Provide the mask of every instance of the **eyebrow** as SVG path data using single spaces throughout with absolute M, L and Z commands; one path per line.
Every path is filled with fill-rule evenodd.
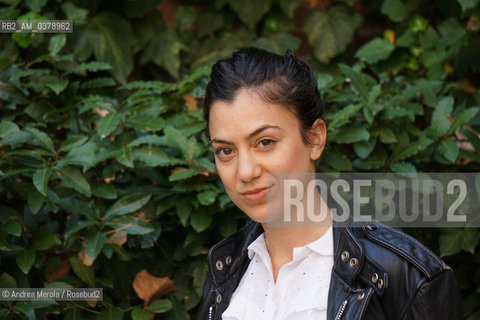
M 282 129 L 278 126 L 270 125 L 264 125 L 256 129 L 248 135 L 247 139 L 250 139 L 255 136 L 268 129 L 276 129 L 280 130 Z M 211 142 L 214 143 L 218 143 L 231 145 L 234 144 L 230 142 L 225 140 L 219 139 L 212 139 Z

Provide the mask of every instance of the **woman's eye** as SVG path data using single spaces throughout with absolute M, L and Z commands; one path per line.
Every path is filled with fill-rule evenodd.
M 264 139 L 260 141 L 259 144 L 260 145 L 263 147 L 267 147 L 271 146 L 274 142 L 273 140 L 269 139 Z
M 215 152 L 218 156 L 223 157 L 230 156 L 228 155 L 232 154 L 232 150 L 228 148 L 220 148 L 215 151 Z

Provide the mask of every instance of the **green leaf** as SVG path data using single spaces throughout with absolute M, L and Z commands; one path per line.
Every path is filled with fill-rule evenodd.
M 97 320 L 122 320 L 123 318 L 123 313 L 121 309 L 112 307 L 113 308 L 109 308 L 102 311 L 97 315 Z
M 68 138 L 63 141 L 61 145 L 59 150 L 60 152 L 64 152 L 69 151 L 85 143 L 88 139 L 88 137 L 84 136 L 80 136 L 76 135 Z
M 25 128 L 24 131 L 30 133 L 33 139 L 39 142 L 40 145 L 44 148 L 52 152 L 56 152 L 52 141 L 50 137 L 46 134 L 34 128 Z
M 176 172 L 173 174 L 169 176 L 169 181 L 174 182 L 172 181 L 184 180 L 192 177 L 196 175 L 202 171 L 198 168 L 194 167 L 190 167 L 190 168 L 180 171 Z
M 83 281 L 93 288 L 95 287 L 95 279 L 94 274 L 91 268 L 84 265 L 79 259 L 76 255 L 70 255 L 69 260 L 73 270 L 76 275 Z
M 378 128 L 379 137 L 381 142 L 387 144 L 396 143 L 397 141 L 397 139 L 395 135 L 391 129 L 387 127 L 381 126 L 383 127 Z
M 188 28 L 192 25 L 195 20 L 196 16 L 196 12 L 194 8 L 191 6 L 181 6 L 177 8 L 175 16 L 176 27 L 183 32 L 185 30 L 184 29 Z
M 459 149 L 455 142 L 451 140 L 444 140 L 439 144 L 438 149 L 443 156 L 449 161 L 453 163 L 455 162 L 457 158 L 459 153 Z
M 102 184 L 97 188 L 93 190 L 92 189 L 92 194 L 98 197 L 104 198 L 107 199 L 116 199 L 117 197 L 117 192 L 114 186 L 109 184 Z
M 202 148 L 200 144 L 196 142 L 194 138 L 187 139 L 182 132 L 170 126 L 167 126 L 164 131 L 168 139 L 174 144 L 177 149 L 179 149 L 187 160 L 192 160 L 196 157 L 202 152 Z
M 334 169 L 340 172 L 347 172 L 352 170 L 352 164 L 350 160 L 344 153 L 340 152 L 337 150 L 333 150 L 329 152 L 327 152 L 324 156 L 324 162 L 330 166 Z
M 81 173 L 76 170 L 69 168 L 65 168 L 61 169 L 57 168 L 54 168 L 55 171 L 60 178 L 64 181 L 71 187 L 81 193 L 88 197 L 92 196 L 91 195 L 91 188 L 87 180 Z
M 425 130 L 425 134 L 435 139 L 437 139 L 441 137 L 447 133 L 450 128 L 452 123 L 451 122 L 448 118 L 444 117 L 441 117 L 432 123 L 430 127 L 429 127 Z
M 177 216 L 179 217 L 180 221 L 184 227 L 186 226 L 192 210 L 192 206 L 189 201 L 178 201 L 176 208 Z
M 406 6 L 405 5 L 401 0 L 383 0 L 381 8 L 381 12 L 389 17 L 389 19 L 395 22 L 399 22 L 405 19 L 409 13 Z
M 145 162 L 147 166 L 153 167 L 160 166 L 164 166 L 173 164 L 173 163 L 169 156 L 161 149 L 156 147 L 150 146 L 143 146 L 132 151 L 132 155 L 135 160 L 139 160 Z
M 103 139 L 116 129 L 121 119 L 121 115 L 117 112 L 113 112 L 102 118 L 98 123 L 97 134 Z
M 54 76 L 46 78 L 44 84 L 44 85 L 51 89 L 57 95 L 63 91 L 68 86 L 69 82 L 68 80 L 63 80 L 58 78 Z
M 33 188 L 29 188 L 27 196 L 27 201 L 31 211 L 34 214 L 38 213 L 42 207 L 45 199 L 36 189 L 32 187 Z
M 150 320 L 151 316 L 151 314 L 149 311 L 142 309 L 137 308 L 133 310 L 131 316 L 132 316 L 132 320 Z
M 450 97 L 446 97 L 439 101 L 438 105 L 435 108 L 432 114 L 432 118 L 431 123 L 433 123 L 439 119 L 443 117 L 446 117 L 452 114 L 453 107 L 454 105 L 454 101 L 453 97 L 449 96 Z
M 474 8 L 479 6 L 480 4 L 480 0 L 458 0 L 462 8 L 462 11 L 465 12 L 466 10 Z
M 416 173 L 417 171 L 415 166 L 410 163 L 406 162 L 399 162 L 392 164 L 390 167 L 393 172 L 400 173 Z
M 121 229 L 128 234 L 141 235 L 147 234 L 155 231 L 154 227 L 149 223 L 139 218 L 131 216 L 122 216 L 106 223 L 106 224 L 114 229 Z
M 418 141 L 416 141 L 407 145 L 406 147 L 399 151 L 394 154 L 391 160 L 391 163 L 393 163 L 414 155 L 426 149 L 433 141 L 427 138 L 425 138 Z
M 271 0 L 242 0 L 244 1 L 229 0 L 229 4 L 233 11 L 237 14 L 238 18 L 244 22 L 251 30 L 255 29 L 256 25 L 260 20 L 269 10 L 271 6 Z
M 364 59 L 368 63 L 375 63 L 379 61 L 384 60 L 389 57 L 391 53 L 394 49 L 394 47 L 389 40 L 381 38 L 375 38 L 367 43 L 358 50 L 355 55 L 357 58 Z
M 106 240 L 106 236 L 104 232 L 97 231 L 89 235 L 86 240 L 85 245 L 85 251 L 88 256 L 92 259 L 96 259 L 96 258 L 101 251 Z
M 469 142 L 473 145 L 475 150 L 478 153 L 476 154 L 480 154 L 480 138 L 475 132 L 470 129 L 465 129 L 461 131 L 467 136 Z
M 259 48 L 276 53 L 282 55 L 288 50 L 295 51 L 300 47 L 301 43 L 301 39 L 289 33 L 277 33 L 279 34 L 274 34 L 268 37 L 264 37 L 258 38 L 253 42 L 252 46 Z
M 356 114 L 358 114 L 358 111 L 362 108 L 362 104 L 351 104 L 328 117 L 327 118 L 327 119 L 331 118 L 331 121 L 329 122 L 328 129 L 330 131 L 339 127 L 340 127 L 349 122 L 349 119 Z
M 14 278 L 7 273 L 5 272 L 3 272 L 0 276 L 0 287 L 3 288 L 17 288 L 17 284 L 15 278 Z
M 180 61 L 180 51 L 188 49 L 181 40 L 180 36 L 172 29 L 164 29 L 152 39 L 149 45 L 145 48 L 143 57 L 141 59 L 141 64 L 145 64 L 150 61 L 152 61 L 157 65 L 166 70 L 170 75 L 176 79 L 179 77 Z
M 462 235 L 462 243 L 461 245 L 462 249 L 472 254 L 475 254 L 475 249 L 479 242 L 480 236 L 480 232 L 477 228 L 471 227 L 467 227 L 463 230 Z
M 350 42 L 356 28 L 360 26 L 362 22 L 362 16 L 348 6 L 331 6 L 326 13 L 315 11 L 306 19 L 305 25 L 303 30 L 307 35 L 309 44 L 313 47 L 315 56 L 323 63 L 328 63 L 331 58 L 343 52 Z M 242 3 L 240 0 L 238 3 Z
M 82 8 L 76 7 L 73 3 L 69 2 L 63 2 L 61 6 L 63 11 L 65 14 L 68 20 L 73 20 L 75 25 L 76 24 L 80 24 L 85 22 L 88 15 L 88 10 Z
M 137 115 L 127 118 L 126 124 L 131 127 L 142 132 L 155 131 L 162 130 L 165 124 L 165 120 L 159 117 L 153 117 L 149 115 Z
M 49 0 L 25 0 L 25 4 L 30 8 L 30 10 L 37 12 L 41 12 L 39 11 L 45 6 L 48 1 Z
M 21 250 L 16 253 L 16 262 L 21 271 L 25 274 L 28 274 L 35 260 L 36 253 L 35 250 Z
M 295 11 L 303 2 L 303 0 L 279 0 L 278 3 L 280 7 L 284 13 L 287 17 L 292 18 Z
M 105 219 L 122 215 L 133 212 L 139 209 L 145 205 L 151 199 L 151 194 L 147 194 L 138 192 L 140 193 L 134 193 L 123 197 L 114 203 L 104 215 L 104 219 Z
M 32 139 L 32 135 L 27 132 L 23 131 L 15 131 L 17 132 L 12 132 L 7 135 L 1 140 L 0 141 L 0 146 L 8 145 L 12 146 L 25 143 L 31 140 Z
M 339 64 L 339 67 L 342 72 L 346 77 L 350 79 L 352 84 L 365 100 L 368 100 L 368 95 L 369 91 L 365 83 L 361 78 L 360 74 L 359 74 L 351 68 L 348 66 L 343 64 Z
M 0 250 L 10 251 L 11 250 L 10 247 L 9 243 L 7 241 L 1 233 L 0 234 Z
M 168 311 L 172 309 L 172 304 L 170 300 L 166 299 L 160 299 L 152 302 L 147 309 L 148 310 L 154 313 L 163 313 Z
M 111 70 L 112 66 L 109 64 L 105 62 L 97 61 L 92 61 L 90 62 L 82 63 L 78 65 L 67 73 L 72 73 L 81 74 L 87 71 L 92 72 L 94 72 L 106 70 Z
M 33 175 L 33 183 L 36 188 L 42 195 L 46 197 L 47 195 L 48 182 L 49 182 L 51 176 L 52 170 L 50 167 L 45 167 L 47 168 L 37 170 Z
M 447 135 L 450 135 L 467 123 L 474 117 L 475 117 L 478 112 L 480 109 L 479 107 L 472 107 L 464 110 L 458 115 L 455 116 L 454 121 L 450 129 L 447 133 Z
M 196 232 L 201 232 L 205 230 L 209 227 L 212 222 L 213 219 L 210 213 L 209 213 L 204 209 L 198 209 L 193 211 L 191 215 L 190 222 L 193 228 Z
M 61 161 L 69 164 L 78 165 L 82 166 L 84 172 L 95 165 L 97 162 L 96 153 L 97 145 L 92 142 L 89 142 L 71 149 L 69 152 Z
M 443 257 L 456 254 L 461 251 L 462 239 L 462 229 L 455 229 L 453 230 L 445 230 L 442 234 L 439 239 L 439 244 L 440 256 Z
M 32 249 L 37 251 L 50 249 L 51 248 L 56 245 L 61 245 L 61 241 L 57 235 L 50 232 L 42 231 L 38 232 L 33 238 L 32 247 Z
M 119 163 L 124 165 L 125 166 L 132 168 L 134 167 L 133 159 L 132 155 L 131 150 L 129 147 L 125 147 L 123 148 L 122 149 L 122 153 L 116 159 Z
M 355 152 L 360 158 L 364 159 L 368 157 L 375 147 L 376 141 L 375 139 L 369 139 L 369 141 L 365 142 L 361 142 L 355 143 L 353 147 Z
M 87 28 L 81 36 L 79 41 L 84 41 L 89 47 L 93 49 L 96 59 L 99 61 L 105 62 L 112 66 L 111 73 L 120 83 L 125 83 L 133 68 L 133 62 L 132 51 L 136 40 L 134 34 L 128 21 L 116 14 L 107 12 L 108 13 L 101 13 L 90 20 Z M 83 47 L 77 47 L 76 51 L 84 49 Z
M 64 239 L 67 240 L 70 236 L 83 229 L 97 224 L 97 221 L 87 220 L 82 220 L 84 221 L 80 221 L 75 224 L 71 226 L 65 231 L 64 235 Z
M 212 190 L 208 190 L 197 194 L 197 198 L 201 204 L 206 205 L 210 205 L 214 203 L 217 195 L 218 195 L 218 192 Z
M 362 141 L 367 141 L 370 137 L 370 135 L 368 131 L 363 127 L 361 128 L 353 128 L 343 129 L 338 132 L 332 133 L 330 136 L 330 141 L 333 141 L 339 143 L 352 143 Z
M 184 304 L 180 302 L 177 298 L 173 297 L 171 301 L 172 303 L 172 308 L 168 313 L 167 318 L 173 320 L 189 320 L 190 318 L 189 314 L 188 313 Z
M 3 138 L 9 134 L 11 133 L 20 131 L 19 127 L 14 123 L 9 121 L 1 121 L 0 124 L 0 137 Z
M 21 225 L 16 221 L 12 220 L 9 220 L 4 223 L 5 224 L 0 224 L 0 231 L 4 231 L 14 236 L 18 237 L 21 235 L 22 231 Z
M 84 82 L 81 84 L 81 88 L 86 88 L 90 89 L 91 88 L 95 88 L 110 87 L 115 86 L 115 82 L 112 78 L 104 77 L 101 77 L 93 79 Z
M 65 46 L 66 42 L 66 35 L 64 34 L 59 34 L 52 36 L 50 40 L 49 47 L 50 54 L 52 57 L 56 57 L 59 51 Z

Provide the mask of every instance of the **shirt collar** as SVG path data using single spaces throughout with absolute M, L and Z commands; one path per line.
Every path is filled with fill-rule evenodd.
M 332 225 L 327 229 L 327 230 L 321 237 L 314 241 L 309 243 L 302 247 L 297 247 L 293 249 L 293 255 L 295 261 L 297 254 L 301 249 L 306 248 L 320 255 L 327 256 L 333 256 L 333 234 Z M 262 234 L 248 246 L 248 255 L 249 259 L 253 258 L 256 253 L 263 259 L 269 257 L 268 251 L 266 245 L 264 233 Z

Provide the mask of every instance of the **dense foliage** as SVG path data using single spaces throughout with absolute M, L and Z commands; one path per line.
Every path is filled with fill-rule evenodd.
M 283 53 L 289 48 L 310 63 L 318 74 L 319 86 L 327 105 L 328 147 L 319 163 L 319 171 L 433 172 L 480 172 L 480 94 L 477 88 L 480 84 L 480 9 L 478 0 L 438 1 L 406 0 L 365 1 L 277 0 L 192 0 L 174 1 L 144 0 L 95 1 L 79 0 L 0 0 L 0 19 L 71 19 L 75 22 L 72 34 L 0 34 L 0 287 L 104 287 L 103 302 L 0 302 L 0 318 L 137 319 L 188 319 L 194 314 L 207 273 L 206 258 L 208 247 L 240 226 L 246 219 L 230 202 L 216 173 L 199 102 L 206 86 L 210 64 L 238 47 L 252 45 Z M 438 253 L 453 267 L 462 286 L 465 319 L 480 319 L 480 233 L 478 228 L 409 230 Z

